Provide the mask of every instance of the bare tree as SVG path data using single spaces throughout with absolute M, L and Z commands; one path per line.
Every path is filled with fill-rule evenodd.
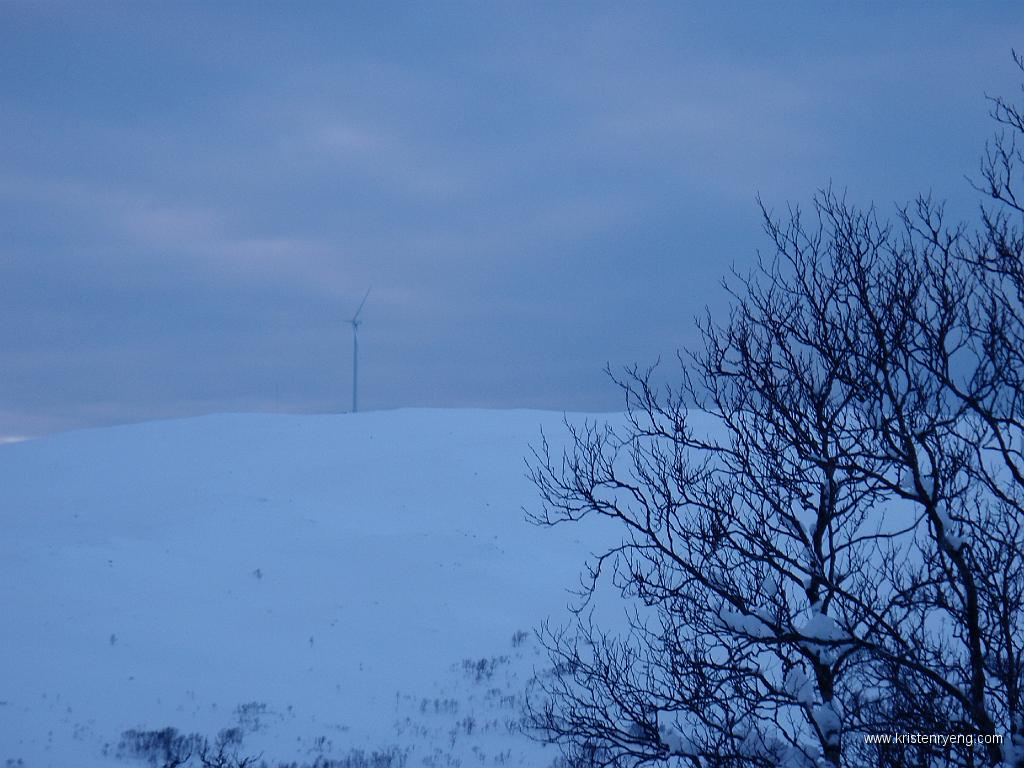
M 699 351 L 681 358 L 681 385 L 658 389 L 649 370 L 632 369 L 618 379 L 628 405 L 626 425 L 570 427 L 571 449 L 555 458 L 544 442 L 530 466 L 543 503 L 532 518 L 547 526 L 601 515 L 618 523 L 623 539 L 590 562 L 575 626 L 541 632 L 555 669 L 538 680 L 529 705 L 533 723 L 577 765 L 807 766 L 828 765 L 931 766 L 1024 765 L 1020 692 L 1024 577 L 1021 355 L 1024 348 L 1021 213 L 1011 182 L 1022 158 L 1006 134 L 990 147 L 981 171 L 996 206 L 984 211 L 978 231 L 946 226 L 942 207 L 925 198 L 902 210 L 892 224 L 826 190 L 815 199 L 812 225 L 795 209 L 780 221 L 761 208 L 773 252 L 750 276 L 733 276 L 731 313 L 723 324 L 704 318 Z M 865 734 L 1002 734 L 1003 743 L 892 746 L 865 743 Z M 615 586 L 631 608 L 623 626 L 602 630 L 589 612 L 604 582 Z M 996 99 L 994 117 L 1018 135 L 1024 134 L 1021 113 Z

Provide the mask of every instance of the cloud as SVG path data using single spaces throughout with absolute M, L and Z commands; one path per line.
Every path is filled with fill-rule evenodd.
M 1 8 L 0 63 L 19 75 L 0 85 L 0 161 L 0 366 L 0 433 L 17 434 L 209 409 L 344 407 L 349 343 L 344 322 L 367 286 L 374 285 L 364 327 L 366 407 L 424 404 L 617 408 L 619 394 L 599 375 L 600 366 L 665 356 L 693 341 L 691 319 L 707 303 L 722 302 L 717 281 L 731 263 L 745 264 L 762 244 L 753 196 L 760 190 L 770 202 L 800 201 L 829 179 L 882 203 L 928 185 L 958 189 L 987 130 L 980 90 L 1014 91 L 1004 47 L 1013 28 L 1000 7 L 912 10 L 868 8 L 668 6 L 498 4 L 392 8 L 354 5 L 299 9 L 260 6 L 241 16 L 219 6 L 62 8 L 60 26 L 33 5 Z

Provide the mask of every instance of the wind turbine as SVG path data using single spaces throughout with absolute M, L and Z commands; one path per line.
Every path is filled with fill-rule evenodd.
M 369 287 L 351 320 L 349 321 L 352 327 L 353 337 L 352 400 L 352 412 L 355 413 L 358 409 L 358 328 L 361 323 L 359 316 L 365 304 L 370 292 Z

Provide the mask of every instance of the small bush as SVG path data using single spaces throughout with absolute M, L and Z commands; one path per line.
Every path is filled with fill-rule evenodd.
M 498 656 L 498 657 L 474 659 L 465 659 L 462 663 L 462 668 L 465 674 L 473 679 L 474 682 L 478 683 L 492 678 L 497 668 L 509 661 L 509 656 Z

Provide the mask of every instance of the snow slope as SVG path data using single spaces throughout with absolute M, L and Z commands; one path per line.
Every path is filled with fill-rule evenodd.
M 543 428 L 549 436 L 563 435 L 562 416 L 538 411 L 400 411 L 331 416 L 225 415 L 70 433 L 0 448 L 0 767 L 145 765 L 121 733 L 167 728 L 213 737 L 221 728 L 241 728 L 243 754 L 262 754 L 268 765 L 367 759 L 377 752 L 380 765 L 550 765 L 556 754 L 517 731 L 522 691 L 534 668 L 545 664 L 528 632 L 547 616 L 561 617 L 587 550 L 579 529 L 540 530 L 524 522 L 521 506 L 534 504 L 535 492 L 524 474 L 523 459 Z

